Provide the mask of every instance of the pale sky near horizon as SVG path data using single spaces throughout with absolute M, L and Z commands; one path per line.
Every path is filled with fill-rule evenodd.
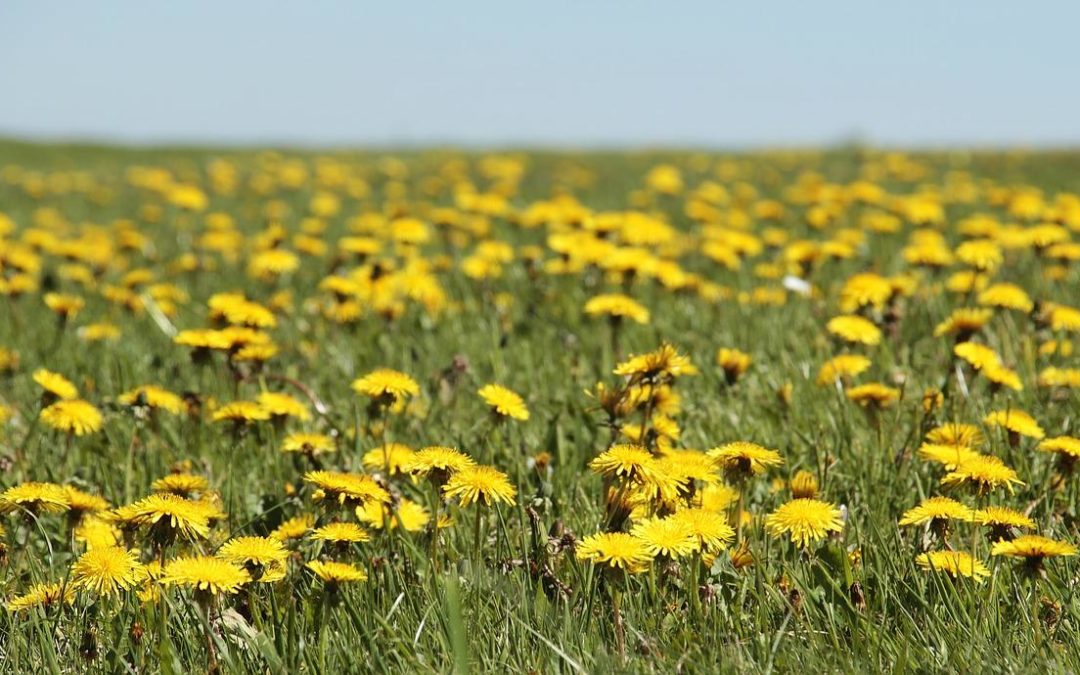
M 0 136 L 162 142 L 384 145 L 439 143 L 470 145 L 640 146 L 681 145 L 724 147 L 825 144 L 855 140 L 880 144 L 953 145 L 1080 145 L 1080 59 L 1075 49 L 1080 3 L 943 0 L 936 2 L 654 2 L 616 1 L 480 2 L 208 2 L 4 0 L 0 3 Z

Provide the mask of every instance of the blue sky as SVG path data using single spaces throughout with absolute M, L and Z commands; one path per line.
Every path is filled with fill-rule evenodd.
M 608 2 L 591 1 L 503 2 L 201 2 L 3 0 L 0 4 L 0 135 L 154 141 L 331 144 L 419 144 L 619 146 L 694 145 L 730 147 L 835 143 L 854 139 L 882 144 L 957 145 L 1080 145 L 1080 59 L 1075 50 L 1080 3 L 943 0 L 936 2 Z

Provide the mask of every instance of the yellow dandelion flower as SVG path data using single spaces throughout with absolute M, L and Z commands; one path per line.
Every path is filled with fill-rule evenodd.
M 798 546 L 805 548 L 812 542 L 823 539 L 831 532 L 840 532 L 843 528 L 840 509 L 833 504 L 815 499 L 796 499 L 784 504 L 766 518 L 765 525 L 769 533 L 776 537 L 788 536 Z
M 689 357 L 681 354 L 670 344 L 664 343 L 654 351 L 639 355 L 633 356 L 627 361 L 616 366 L 614 374 L 631 378 L 631 381 L 656 381 L 677 378 L 683 376 L 697 374 L 698 370 L 691 362 Z
M 155 480 L 151 486 L 151 490 L 158 493 L 169 493 L 183 497 L 187 497 L 193 494 L 206 492 L 209 488 L 209 483 L 207 479 L 201 476 L 185 473 L 174 473 Z
M 1036 448 L 1037 451 L 1050 453 L 1056 453 L 1074 459 L 1080 459 L 1080 439 L 1066 436 L 1058 436 L 1040 441 Z
M 1077 547 L 1069 543 L 1055 540 L 1042 536 L 1029 534 L 1020 536 L 1009 541 L 999 541 L 994 544 L 991 550 L 991 554 L 1022 559 L 1034 564 L 1040 563 L 1044 558 L 1074 556 L 1077 552 Z
M 122 394 L 116 399 L 124 406 L 144 406 L 156 409 L 162 409 L 173 414 L 180 414 L 186 409 L 182 398 L 176 394 L 156 385 L 143 385 Z
M 214 556 L 192 556 L 175 559 L 169 562 L 163 567 L 160 583 L 167 586 L 189 587 L 199 592 L 211 595 L 228 594 L 236 593 L 241 587 L 251 581 L 251 576 L 243 567 Z
M 304 537 L 315 525 L 316 519 L 314 515 L 308 514 L 303 514 L 284 521 L 277 526 L 268 536 L 279 541 L 284 542 Z
M 623 478 L 629 480 L 640 480 L 655 471 L 655 458 L 647 449 L 639 445 L 625 444 L 615 444 L 589 462 L 589 468 L 594 472 L 605 476 Z
M 972 448 L 982 445 L 985 441 L 982 431 L 977 426 L 963 423 L 946 423 L 930 430 L 926 436 L 926 440 L 931 443 Z
M 418 450 L 404 468 L 412 474 L 437 478 L 441 484 L 453 473 L 474 465 L 475 461 L 470 457 L 457 449 L 441 446 L 429 446 Z
M 664 557 L 673 559 L 692 554 L 697 548 L 697 540 L 683 522 L 670 518 L 647 518 L 636 523 L 632 529 L 631 534 L 644 542 L 646 549 L 652 557 Z
M 934 337 L 940 337 L 946 335 L 956 335 L 958 341 L 963 342 L 967 340 L 975 333 L 983 328 L 993 316 L 993 310 L 982 308 L 957 308 L 948 317 L 937 325 L 934 330 Z
M 881 330 L 872 322 L 858 315 L 842 315 L 832 318 L 826 325 L 828 332 L 850 343 L 874 346 L 880 343 L 882 335 Z
M 782 465 L 784 461 L 781 455 L 777 451 L 765 448 L 755 443 L 743 441 L 736 441 L 709 450 L 708 454 L 727 475 L 737 479 L 753 475 L 764 473 L 769 467 Z
M 147 529 L 160 541 L 167 542 L 177 535 L 189 539 L 206 538 L 209 534 L 209 519 L 207 510 L 203 505 L 172 494 L 163 493 L 149 496 L 133 503 L 114 510 L 109 517 L 127 527 Z
M 899 525 L 903 526 L 916 525 L 921 525 L 935 521 L 940 522 L 954 520 L 969 522 L 973 519 L 974 514 L 971 508 L 953 499 L 946 497 L 936 496 L 925 499 L 917 506 L 910 509 L 903 514 L 899 521 Z
M 727 348 L 720 348 L 717 354 L 717 363 L 725 373 L 725 380 L 729 385 L 733 384 L 746 373 L 752 363 L 752 359 L 751 355 L 737 349 Z
M 310 533 L 310 538 L 317 540 L 335 543 L 358 543 L 370 541 L 370 535 L 367 530 L 354 523 L 334 522 L 315 529 Z
M 400 401 L 410 396 L 415 396 L 419 394 L 419 385 L 409 376 L 401 372 L 389 369 L 378 369 L 352 382 L 352 389 L 358 393 L 366 395 L 374 399 L 388 399 L 394 402 Z
M 91 515 L 81 519 L 74 531 L 75 540 L 84 544 L 88 550 L 103 547 L 118 546 L 122 540 L 122 534 L 120 530 L 107 520 L 101 517 Z
M 805 470 L 800 470 L 791 479 L 789 485 L 793 498 L 816 498 L 819 490 L 818 480 L 814 474 Z
M 38 369 L 32 375 L 32 379 L 46 392 L 60 399 L 65 400 L 76 399 L 78 396 L 78 391 L 75 385 L 62 375 L 45 369 Z
M 981 292 L 977 297 L 977 301 L 980 305 L 1017 310 L 1026 313 L 1030 313 L 1034 307 L 1034 303 L 1025 291 L 1015 284 L 1005 283 L 998 283 L 990 286 Z
M 362 582 L 367 581 L 368 577 L 364 571 L 351 564 L 331 561 L 322 561 L 317 560 L 306 563 L 306 567 L 327 585 L 336 585 L 347 582 Z
M 847 380 L 856 376 L 867 370 L 871 365 L 870 359 L 862 355 L 850 354 L 840 354 L 822 364 L 817 377 L 817 385 L 822 386 L 832 385 L 838 380 Z
M 478 393 L 497 415 L 524 421 L 529 419 L 529 412 L 522 398 L 514 392 L 497 384 L 488 384 L 481 388 Z
M 1031 529 L 1035 528 L 1035 522 L 1029 517 L 1023 513 L 1010 508 L 998 506 L 988 506 L 973 512 L 973 521 L 979 525 L 992 528 L 991 539 L 995 540 L 1003 538 L 1010 528 L 1025 529 Z
M 1006 429 L 1011 433 L 1036 439 L 1042 439 L 1046 434 L 1034 418 L 1024 411 L 1015 409 L 1007 409 L 990 412 L 984 419 L 984 423 L 990 426 L 998 426 Z
M 923 443 L 917 451 L 918 456 L 925 460 L 941 464 L 946 470 L 953 471 L 961 462 L 983 456 L 978 452 L 962 445 L 950 445 L 935 443 Z
M 717 510 L 711 510 L 707 508 L 683 508 L 671 515 L 668 519 L 677 521 L 687 530 L 696 541 L 696 549 L 706 553 L 714 554 L 724 549 L 735 538 L 735 532 L 728 522 L 726 515 Z
M 232 539 L 221 546 L 217 553 L 218 557 L 243 567 L 255 582 L 268 583 L 280 580 L 286 575 L 285 564 L 290 554 L 280 540 L 268 537 L 246 536 Z
M 312 471 L 304 474 L 304 481 L 312 484 L 323 493 L 323 498 L 337 503 L 341 506 L 349 506 L 353 507 L 370 502 L 389 503 L 390 499 L 389 493 L 368 475 L 329 471 Z
M 601 565 L 631 573 L 644 571 L 652 557 L 645 542 L 629 533 L 615 532 L 617 533 L 599 533 L 588 536 L 579 542 L 576 548 L 576 557 L 580 560 L 587 560 L 597 565 Z
M 25 594 L 13 598 L 6 603 L 6 607 L 11 613 L 25 612 L 41 606 L 47 610 L 62 604 L 73 604 L 75 599 L 75 590 L 70 584 L 60 583 L 41 583 L 31 586 Z
M 49 426 L 59 431 L 75 436 L 82 436 L 99 431 L 103 424 L 103 416 L 97 408 L 88 402 L 80 399 L 69 399 L 55 402 L 41 411 L 41 419 Z
M 26 510 L 32 513 L 39 513 L 50 512 L 55 513 L 67 511 L 70 507 L 69 493 L 64 487 L 53 483 L 31 482 L 25 482 L 9 488 L 0 493 L 0 513 L 9 513 L 21 510 Z
M 287 394 L 278 392 L 261 392 L 256 399 L 257 404 L 270 413 L 271 417 L 292 417 L 302 421 L 311 419 L 311 414 L 307 406 L 295 398 Z
M 968 553 L 960 551 L 935 551 L 921 554 L 916 558 L 916 562 L 919 567 L 925 570 L 945 573 L 952 577 L 964 577 L 973 579 L 980 582 L 991 574 L 983 563 L 975 559 Z
M 318 456 L 336 452 L 336 445 L 333 438 L 325 434 L 301 432 L 294 432 L 285 437 L 281 445 L 282 452 L 303 454 L 311 456 Z
M 601 294 L 589 299 L 584 306 L 585 314 L 592 316 L 608 316 L 616 319 L 627 318 L 639 324 L 647 324 L 650 318 L 650 314 L 647 308 L 628 296 L 621 294 Z
M 995 456 L 977 455 L 969 458 L 961 459 L 954 468 L 941 479 L 942 485 L 951 486 L 970 486 L 976 493 L 983 494 L 999 487 L 1004 487 L 1012 492 L 1014 485 L 1023 485 L 1016 472 Z
M 423 530 L 430 521 L 430 515 L 428 509 L 417 503 L 407 499 L 403 498 L 395 505 L 392 515 L 384 505 L 373 503 L 357 507 L 355 513 L 358 520 L 375 529 L 382 529 L 388 525 L 390 529 L 401 528 L 410 532 L 418 532 Z
M 865 408 L 875 408 L 879 409 L 889 407 L 895 404 L 900 399 L 900 391 L 895 388 L 889 387 L 879 383 L 869 383 L 850 388 L 845 392 L 848 399 Z
M 517 491 L 510 482 L 506 474 L 491 466 L 478 465 L 466 467 L 452 474 L 443 488 L 446 498 L 457 498 L 462 507 L 466 507 L 475 502 L 482 502 L 489 507 L 497 503 L 513 504 Z
M 91 548 L 72 565 L 71 574 L 72 584 L 75 588 L 88 590 L 98 595 L 111 595 L 119 591 L 129 589 L 137 585 L 148 577 L 148 572 L 139 561 L 137 552 L 114 546 Z
M 222 406 L 213 412 L 212 420 L 216 422 L 223 421 L 233 422 L 237 424 L 269 420 L 271 416 L 270 412 L 257 402 L 251 401 L 234 401 Z

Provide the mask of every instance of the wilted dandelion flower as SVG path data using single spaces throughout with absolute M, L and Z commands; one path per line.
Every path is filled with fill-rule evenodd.
M 856 376 L 869 369 L 871 363 L 870 359 L 864 356 L 855 354 L 841 354 L 827 361 L 821 366 L 817 378 L 817 385 L 822 386 L 832 385 L 838 380 L 847 380 Z
M 395 403 L 408 397 L 419 394 L 419 385 L 409 376 L 401 372 L 389 369 L 378 369 L 366 375 L 353 381 L 351 386 L 354 391 L 368 396 L 379 402 L 388 403 Z
M 62 583 L 41 583 L 31 586 L 27 592 L 8 601 L 5 605 L 9 612 L 15 613 L 28 611 L 36 607 L 42 607 L 48 609 L 61 604 L 72 604 L 75 599 L 75 590 L 70 584 Z
M 354 523 L 334 522 L 315 529 L 309 534 L 312 539 L 336 543 L 359 543 L 369 541 L 371 536 L 368 531 Z
M 70 507 L 70 500 L 68 492 L 64 487 L 53 483 L 31 482 L 25 482 L 6 489 L 0 496 L 0 513 L 9 513 L 20 510 L 26 510 L 34 514 L 46 512 L 57 513 L 67 511 Z
M 921 554 L 916 558 L 916 562 L 920 568 L 929 571 L 943 572 L 954 578 L 959 577 L 971 578 L 977 581 L 981 581 L 990 575 L 990 571 L 979 561 L 975 559 L 968 553 L 960 551 L 935 551 Z
M 41 411 L 41 419 L 52 428 L 74 436 L 81 436 L 99 431 L 103 423 L 103 418 L 99 410 L 89 402 L 79 399 L 69 399 L 55 402 Z
M 765 526 L 771 535 L 778 537 L 789 536 L 792 542 L 803 548 L 808 547 L 810 543 L 823 539 L 831 532 L 840 532 L 843 528 L 840 509 L 833 504 L 815 499 L 795 499 L 784 504 L 766 518 Z
M 218 557 L 241 566 L 246 569 L 253 581 L 267 583 L 282 579 L 285 575 L 285 565 L 290 553 L 279 540 L 270 537 L 246 536 L 229 540 L 217 552 Z
M 497 384 L 488 384 L 481 388 L 478 393 L 497 415 L 524 421 L 529 419 L 529 412 L 522 398 L 514 392 Z
M 368 579 L 366 572 L 350 564 L 340 562 L 315 560 L 307 563 L 306 567 L 327 585 L 335 585 L 348 582 L 362 582 Z
M 75 588 L 89 590 L 98 595 L 110 595 L 119 591 L 129 589 L 137 585 L 148 577 L 148 571 L 139 561 L 137 552 L 116 546 L 92 548 L 80 557 L 72 566 L 71 572 L 72 584 Z
M 598 565 L 631 573 L 638 573 L 644 571 L 652 557 L 646 543 L 640 539 L 628 533 L 617 532 L 594 534 L 586 537 L 577 544 L 576 557 L 580 560 L 586 560 Z
M 591 316 L 606 316 L 619 319 L 627 318 L 640 324 L 648 324 L 650 316 L 649 310 L 630 297 L 622 294 L 601 294 L 589 299 L 584 306 L 585 313 Z
M 951 486 L 969 486 L 978 494 L 983 494 L 1000 487 L 1006 487 L 1011 493 L 1014 485 L 1023 485 L 1016 472 L 997 457 L 984 455 L 977 455 L 972 457 L 961 459 L 953 469 L 941 479 L 942 485 Z
M 731 478 L 737 480 L 763 473 L 769 467 L 782 465 L 784 461 L 781 455 L 777 451 L 765 448 L 755 443 L 743 441 L 736 441 L 709 450 L 708 455 L 714 459 L 719 467 Z
M 58 399 L 65 400 L 77 399 L 78 395 L 78 391 L 75 385 L 62 375 L 45 369 L 38 369 L 33 373 L 32 378 L 46 393 L 51 395 Z
M 241 566 L 213 556 L 191 556 L 176 559 L 169 562 L 163 568 L 160 583 L 167 586 L 176 586 L 189 587 L 201 593 L 211 596 L 236 593 L 241 587 L 251 581 L 249 573 Z
M 448 498 L 457 498 L 461 507 L 466 507 L 473 503 L 482 501 L 485 506 L 491 506 L 498 502 L 513 504 L 517 491 L 505 474 L 494 467 L 480 465 L 466 467 L 452 474 L 443 488 L 444 495 Z
M 867 345 L 872 346 L 880 343 L 882 335 L 881 331 L 874 323 L 863 317 L 856 315 L 843 315 L 832 318 L 826 325 L 828 332 L 850 343 Z

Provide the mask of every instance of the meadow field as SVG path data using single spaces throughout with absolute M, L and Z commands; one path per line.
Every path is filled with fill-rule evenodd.
M 2 144 L 0 148 L 0 592 L 0 672 L 876 672 L 1077 672 L 1080 668 L 1077 574 L 1080 351 L 1080 152 L 898 152 L 858 148 L 742 153 L 648 152 L 274 151 Z

